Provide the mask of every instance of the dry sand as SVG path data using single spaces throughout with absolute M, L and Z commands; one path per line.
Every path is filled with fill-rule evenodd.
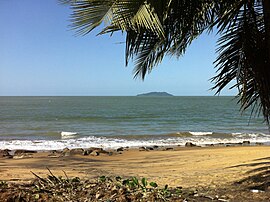
M 84 179 L 103 175 L 112 176 L 130 176 L 145 177 L 150 181 L 154 181 L 160 184 L 173 186 L 192 187 L 213 187 L 229 184 L 248 176 L 247 172 L 256 168 L 263 167 L 270 163 L 270 147 L 266 146 L 240 146 L 238 147 L 218 147 L 196 148 L 178 148 L 171 151 L 143 151 L 133 150 L 125 151 L 120 154 L 110 156 L 103 154 L 99 156 L 84 156 L 80 155 L 54 158 L 48 157 L 48 153 L 38 153 L 33 155 L 33 158 L 17 159 L 0 159 L 0 180 L 16 181 L 20 182 L 30 180 L 34 178 L 30 171 L 44 177 L 48 174 L 47 166 L 55 175 L 63 175 L 62 169 L 66 172 L 68 176 L 73 177 L 77 176 Z

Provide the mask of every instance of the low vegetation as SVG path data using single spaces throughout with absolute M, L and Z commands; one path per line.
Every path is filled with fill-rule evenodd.
M 99 201 L 106 202 L 131 202 L 135 201 L 146 202 L 159 202 L 170 201 L 187 202 L 194 201 L 198 202 L 217 201 L 225 202 L 234 201 L 241 202 L 252 201 L 269 201 L 270 195 L 268 189 L 255 190 L 254 186 L 250 189 L 250 185 L 255 185 L 253 180 L 230 185 L 226 187 L 220 187 L 212 188 L 208 187 L 188 188 L 163 186 L 159 186 L 156 182 L 147 181 L 146 177 L 140 179 L 136 177 L 124 178 L 118 176 L 114 177 L 102 176 L 89 180 L 82 180 L 78 177 L 70 178 L 64 172 L 64 177 L 57 177 L 48 169 L 49 175 L 44 178 L 34 173 L 35 179 L 28 183 L 15 183 L 0 181 L 0 201 L 13 202 L 31 202 L 33 201 L 40 202 L 95 202 Z
M 0 184 L 0 198 L 4 201 L 23 201 L 27 202 L 34 201 L 83 201 L 83 202 L 90 201 L 101 201 L 112 202 L 117 201 L 121 202 L 128 201 L 170 201 L 212 201 L 216 199 L 202 194 L 198 194 L 196 190 L 184 189 L 181 187 L 171 188 L 167 185 L 161 187 L 155 182 L 148 182 L 146 178 L 139 179 L 134 177 L 124 179 L 120 176 L 114 177 L 110 177 L 102 176 L 92 180 L 82 180 L 77 177 L 73 178 L 69 178 L 64 172 L 64 177 L 56 177 L 49 169 L 49 175 L 45 178 L 41 177 L 34 173 L 33 174 L 36 178 L 32 182 L 25 184 L 11 183 L 7 183 L 3 181 Z

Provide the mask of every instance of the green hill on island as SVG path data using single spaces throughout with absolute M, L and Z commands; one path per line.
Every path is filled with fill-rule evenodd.
M 148 92 L 150 93 L 139 94 L 136 96 L 151 97 L 164 97 L 173 96 L 173 95 L 166 92 Z

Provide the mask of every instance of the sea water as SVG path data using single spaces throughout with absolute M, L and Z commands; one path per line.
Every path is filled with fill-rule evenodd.
M 239 110 L 240 107 L 234 97 L 184 97 L 180 96 L 166 97 L 134 97 L 0 97 L 0 149 L 26 149 L 45 150 L 82 147 L 83 148 L 92 147 L 115 148 L 123 146 L 135 147 L 146 146 L 150 146 L 183 145 L 187 142 L 192 142 L 199 145 L 225 143 L 235 143 L 244 141 L 270 143 L 270 138 L 269 131 L 261 116 L 251 116 L 251 112 L 247 111 L 242 114 Z

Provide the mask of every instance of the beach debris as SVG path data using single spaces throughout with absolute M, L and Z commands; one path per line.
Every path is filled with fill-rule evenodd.
M 99 156 L 99 152 L 95 150 L 93 151 L 88 155 L 95 156 Z
M 229 202 L 229 200 L 223 199 L 218 199 L 218 201 L 225 202 Z
M 258 193 L 265 192 L 265 191 L 257 189 L 251 189 L 250 191 L 253 193 Z
M 65 147 L 62 151 L 60 156 L 63 157 L 70 156 L 70 149 L 66 148 Z
M 168 147 L 164 149 L 167 151 L 175 149 L 171 147 L 170 147 Z
M 186 142 L 185 147 L 196 147 L 198 145 L 191 143 L 193 142 Z
M 70 151 L 70 149 L 66 147 L 66 148 L 63 149 L 62 152 L 66 152 Z
M 210 199 L 212 201 L 216 198 L 206 195 L 204 195 L 204 198 Z
M 100 199 L 103 195 L 98 192 L 97 192 L 95 197 L 96 199 Z
M 33 155 L 31 154 L 22 154 L 20 155 L 15 155 L 14 154 L 13 159 L 20 159 L 29 158 L 33 158 Z
M 248 145 L 252 142 L 249 141 L 243 141 L 243 144 Z

